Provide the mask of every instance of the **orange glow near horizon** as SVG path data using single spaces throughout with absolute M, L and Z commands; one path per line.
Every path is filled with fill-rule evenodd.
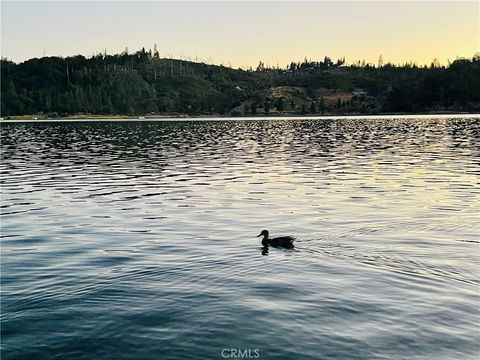
M 150 49 L 157 44 L 161 56 L 204 61 L 236 67 L 255 67 L 261 61 L 270 66 L 285 66 L 291 62 L 305 59 L 320 60 L 327 56 L 335 60 L 344 56 L 348 64 L 360 61 L 376 64 L 381 53 L 385 64 L 391 62 L 397 64 L 413 62 L 419 65 L 430 64 L 435 57 L 442 65 L 461 57 L 470 58 L 480 50 L 479 1 L 473 1 L 383 1 L 237 2 L 228 1 L 218 2 L 168 2 L 164 1 L 134 2 L 121 1 L 45 2 L 2 1 L 2 55 L 17 62 L 35 57 L 50 56 L 91 55 L 97 53 L 120 53 L 127 47 L 133 52 L 143 47 Z

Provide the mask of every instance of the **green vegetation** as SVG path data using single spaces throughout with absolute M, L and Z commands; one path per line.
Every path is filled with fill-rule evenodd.
M 262 63 L 254 70 L 245 70 L 180 60 L 158 58 L 158 52 L 142 50 L 132 54 L 126 52 L 115 55 L 100 54 L 87 59 L 83 56 L 34 58 L 18 64 L 2 58 L 1 65 L 1 117 L 31 115 L 48 117 L 71 116 L 76 114 L 121 115 L 177 114 L 204 115 L 213 114 L 227 115 L 300 114 L 311 113 L 358 114 L 371 114 L 393 112 L 403 112 L 407 113 L 457 111 L 478 112 L 480 108 L 480 55 L 469 59 L 458 59 L 445 68 L 434 62 L 431 66 L 419 67 L 413 64 L 398 66 L 380 63 L 376 66 L 359 62 L 352 65 L 345 65 L 344 58 L 334 62 L 328 57 L 318 62 L 306 60 L 302 62 L 289 64 L 286 68 L 268 68 Z

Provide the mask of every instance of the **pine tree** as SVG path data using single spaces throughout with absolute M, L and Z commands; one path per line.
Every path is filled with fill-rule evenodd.
M 267 100 L 264 104 L 264 111 L 265 113 L 269 113 L 270 109 L 270 105 L 268 101 Z
M 325 110 L 325 104 L 324 99 L 322 96 L 320 100 L 319 111 L 323 114 Z
M 284 110 L 283 99 L 284 98 L 279 98 L 276 103 L 276 107 L 277 111 L 282 112 Z

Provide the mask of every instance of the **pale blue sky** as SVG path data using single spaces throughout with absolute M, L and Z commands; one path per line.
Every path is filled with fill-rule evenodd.
M 150 48 L 156 43 L 162 56 L 200 58 L 236 66 L 255 66 L 261 60 L 271 65 L 285 65 L 292 60 L 300 60 L 304 58 L 320 59 L 327 55 L 336 59 L 345 55 L 348 63 L 363 59 L 376 63 L 381 53 L 385 61 L 429 63 L 435 57 L 444 62 L 460 56 L 470 57 L 479 50 L 479 1 L 439 1 L 420 2 L 416 1 L 337 1 L 283 2 L 183 1 L 170 2 L 162 1 L 137 2 L 121 1 L 51 1 L 2 1 L 1 27 L 2 55 L 17 61 L 43 56 L 44 48 L 46 55 L 85 55 L 102 52 L 105 47 L 108 53 L 122 52 L 127 45 L 131 52 L 143 47 Z

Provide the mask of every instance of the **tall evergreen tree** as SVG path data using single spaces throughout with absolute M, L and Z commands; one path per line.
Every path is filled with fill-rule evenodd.
M 281 112 L 285 110 L 284 109 L 283 98 L 279 98 L 278 100 L 277 98 L 276 107 L 277 111 Z
M 270 105 L 268 101 L 267 100 L 264 104 L 264 111 L 265 113 L 269 113 L 270 109 Z
M 319 111 L 323 114 L 325 111 L 325 105 L 324 98 L 322 97 L 320 98 Z

